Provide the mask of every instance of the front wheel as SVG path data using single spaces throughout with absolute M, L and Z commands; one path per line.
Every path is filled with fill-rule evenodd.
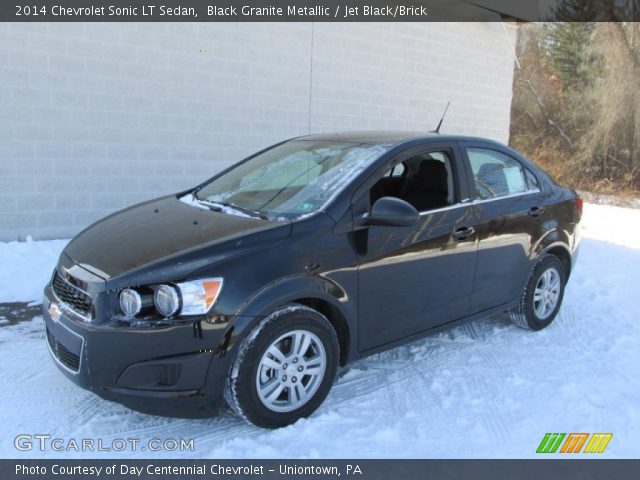
M 526 285 L 520 304 L 509 312 L 510 317 L 513 323 L 523 328 L 534 330 L 540 330 L 550 325 L 558 313 L 563 299 L 566 277 L 564 266 L 558 258 L 552 255 L 545 255 L 538 263 L 534 269 Z
M 225 396 L 230 406 L 246 420 L 258 426 L 269 428 L 276 428 L 288 425 L 313 413 L 326 397 L 334 381 L 338 367 L 339 349 L 338 341 L 334 328 L 322 314 L 304 305 L 292 304 L 277 310 L 262 321 L 241 344 L 232 367 Z

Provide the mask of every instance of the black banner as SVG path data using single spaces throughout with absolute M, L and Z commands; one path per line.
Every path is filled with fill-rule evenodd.
M 467 480 L 500 479 L 563 480 L 636 479 L 640 468 L 640 460 L 607 460 L 585 459 L 557 460 L 196 460 L 14 460 L 0 460 L 0 476 L 3 480 L 32 478 L 51 479 L 140 479 L 157 480 L 172 479 L 189 480 L 229 478 L 248 479 L 304 479 L 309 478 L 324 479 L 349 478 L 368 480 L 410 479 Z
M 1 0 L 0 5 L 0 21 L 41 22 L 116 22 L 148 21 L 160 22 L 215 22 L 298 21 L 333 22 L 356 21 L 495 21 L 506 20 L 529 21 L 638 21 L 640 17 L 640 2 L 636 0 L 519 0 L 298 0 L 161 0 L 157 2 L 153 0 Z

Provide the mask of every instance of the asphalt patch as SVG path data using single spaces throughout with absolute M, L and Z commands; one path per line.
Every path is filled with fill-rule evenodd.
M 36 317 L 42 314 L 42 304 L 34 304 L 31 302 L 10 302 L 8 303 L 0 303 L 0 327 L 11 326 L 23 322 L 28 322 L 32 320 Z

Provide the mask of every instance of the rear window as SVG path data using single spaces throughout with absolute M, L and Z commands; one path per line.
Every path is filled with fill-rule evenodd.
M 529 188 L 523 167 L 519 162 L 512 158 L 495 150 L 479 148 L 467 148 L 467 154 L 473 174 L 477 197 L 481 199 L 489 199 L 513 194 L 526 192 Z

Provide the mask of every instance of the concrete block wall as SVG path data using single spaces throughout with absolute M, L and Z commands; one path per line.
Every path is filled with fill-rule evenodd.
M 29 234 L 37 239 L 68 238 L 99 218 L 131 204 L 195 185 L 228 165 L 265 146 L 292 136 L 335 130 L 390 129 L 433 130 L 448 99 L 453 102 L 441 131 L 487 136 L 504 142 L 508 139 L 515 29 L 498 23 L 348 24 L 315 23 L 101 24 L 0 24 L 0 237 L 1 241 L 23 239 Z

